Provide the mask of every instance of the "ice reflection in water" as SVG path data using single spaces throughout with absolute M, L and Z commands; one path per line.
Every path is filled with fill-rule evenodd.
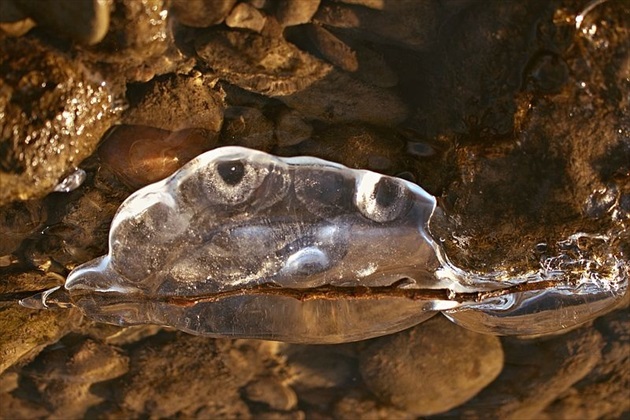
M 457 324 L 479 331 L 500 334 L 542 334 L 558 331 L 591 319 L 615 306 L 627 289 L 628 263 L 611 254 L 610 238 L 579 233 L 556 245 L 556 254 L 543 257 L 539 270 L 525 273 L 471 273 L 454 266 L 430 234 L 429 225 L 436 210 L 436 199 L 414 183 L 309 157 L 281 158 L 241 147 L 225 147 L 202 154 L 168 178 L 137 191 L 122 204 L 111 226 L 108 255 L 78 267 L 70 274 L 63 289 L 49 291 L 21 302 L 24 306 L 37 307 L 73 304 L 94 320 L 123 325 L 147 323 L 169 325 L 194 334 L 261 338 L 298 342 L 338 342 L 358 340 L 398 331 L 421 322 L 441 310 Z

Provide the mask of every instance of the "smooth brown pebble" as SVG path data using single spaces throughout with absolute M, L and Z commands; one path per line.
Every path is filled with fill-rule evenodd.
M 306 1 L 302 0 L 281 0 L 278 4 L 277 12 L 276 13 L 278 20 L 282 26 L 291 26 L 304 24 L 309 22 L 318 9 L 321 0 L 310 0 Z
M 120 125 L 111 130 L 106 137 L 98 151 L 103 166 L 111 171 L 124 183 L 134 190 L 167 177 L 196 156 L 212 148 L 216 143 L 214 133 L 201 129 L 186 129 L 173 132 L 152 127 L 136 125 Z
M 461 404 L 470 399 L 494 380 L 502 370 L 504 357 L 500 341 L 497 337 L 479 334 L 459 327 L 439 315 L 414 328 L 395 335 L 379 338 L 371 341 L 360 356 L 360 370 L 367 387 L 382 401 L 419 415 L 429 415 L 444 412 Z
M 298 112 L 291 110 L 282 113 L 278 118 L 276 122 L 275 133 L 278 145 L 283 147 L 296 145 L 311 137 L 313 130 L 312 126 L 306 122 Z
M 239 28 L 252 30 L 256 32 L 261 32 L 265 24 L 266 18 L 262 13 L 252 6 L 246 3 L 240 3 L 230 12 L 225 21 L 226 25 L 232 28 Z
M 245 388 L 245 396 L 251 401 L 262 403 L 268 405 L 271 409 L 283 411 L 293 410 L 297 404 L 297 396 L 293 390 L 275 378 L 269 377 L 264 377 L 251 382 Z

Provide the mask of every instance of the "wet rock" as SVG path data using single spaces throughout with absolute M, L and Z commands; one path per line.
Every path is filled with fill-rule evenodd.
M 318 25 L 307 25 L 307 31 L 309 36 L 321 55 L 327 60 L 334 65 L 345 71 L 352 72 L 357 71 L 359 66 L 356 53 L 346 44 L 326 29 Z
M 279 38 L 249 33 L 230 31 L 214 31 L 197 41 L 196 48 L 198 54 L 220 77 L 245 89 L 267 95 L 278 99 L 307 117 L 330 122 L 363 121 L 375 124 L 396 124 L 406 119 L 408 111 L 406 105 L 392 92 L 385 89 L 370 86 L 301 51 L 291 44 Z
M 368 47 L 362 44 L 355 44 L 352 47 L 356 54 L 358 64 L 358 68 L 355 75 L 359 79 L 372 85 L 384 88 L 390 88 L 398 85 L 398 76 L 390 64 L 386 60 L 383 54 Z
M 393 174 L 393 171 L 408 169 L 404 151 L 405 143 L 391 130 L 359 124 L 334 125 L 315 133 L 312 138 L 299 144 L 299 154 L 317 156 L 355 168 L 364 168 L 387 174 Z
M 46 346 L 56 342 L 69 331 L 72 326 L 80 317 L 77 311 L 32 311 L 20 307 L 15 303 L 10 304 L 0 304 L 0 325 L 2 325 L 2 334 L 0 334 L 0 373 L 4 372 L 10 366 L 33 357 Z
M 34 263 L 41 259 L 48 259 L 69 268 L 73 268 L 80 263 L 86 262 L 107 252 L 109 226 L 114 215 L 125 196 L 124 194 L 109 194 L 100 189 L 89 187 L 81 194 L 77 194 L 74 199 L 62 200 L 50 200 L 50 217 L 47 223 L 48 225 L 36 242 L 26 245 L 23 250 L 24 256 Z
M 145 340 L 140 348 L 132 353 L 130 363 L 131 370 L 120 382 L 116 398 L 123 407 L 137 413 L 143 413 L 157 417 L 167 417 L 177 415 L 190 416 L 200 412 L 212 417 L 222 414 L 225 418 L 248 414 L 240 399 L 240 389 L 253 379 L 260 369 L 258 356 L 254 347 L 235 347 L 230 340 L 215 340 L 185 335 L 160 334 Z M 192 377 L 189 372 L 195 373 Z
M 0 23 L 0 32 L 13 37 L 19 37 L 25 34 L 37 25 L 31 18 L 27 18 L 13 22 L 6 22 Z
M 630 402 L 628 395 L 630 388 L 630 315 L 627 309 L 622 309 L 607 315 L 595 321 L 595 326 L 605 339 L 605 344 L 601 352 L 601 358 L 590 373 L 578 382 L 545 409 L 543 413 L 551 418 L 623 418 L 630 410 Z
M 42 223 L 46 218 L 46 210 L 41 201 L 37 200 L 22 202 L 16 202 L 0 207 L 0 235 L 3 239 L 0 243 L 0 258 L 12 253 L 18 248 L 22 241 L 34 232 Z M 7 265 L 0 260 L 0 267 Z
M 378 10 L 382 10 L 386 1 L 387 0 L 336 0 L 341 3 L 345 3 L 345 4 L 362 6 L 373 9 Z
M 215 30 L 196 40 L 196 50 L 202 60 L 214 70 L 218 76 L 232 83 L 245 89 L 271 96 L 284 96 L 303 89 L 324 76 L 331 70 L 331 66 L 301 51 L 293 45 L 277 37 L 265 36 L 250 32 Z
M 168 15 L 167 0 L 147 0 L 143 1 L 129 0 L 115 0 L 111 17 L 110 29 L 105 37 L 98 45 L 82 50 L 79 54 L 81 59 L 100 63 L 111 79 L 128 79 L 125 81 L 141 81 L 145 82 L 151 80 L 154 76 L 178 70 L 185 73 L 192 66 L 192 62 L 183 60 L 183 54 L 175 47 L 170 27 L 167 20 Z
M 87 173 L 82 168 L 78 168 L 73 171 L 56 185 L 53 191 L 56 192 L 68 193 L 73 191 L 80 187 L 85 181 L 87 177 Z
M 297 404 L 297 397 L 295 393 L 291 388 L 275 378 L 271 377 L 265 377 L 256 379 L 247 385 L 244 389 L 246 398 L 254 402 L 264 404 L 274 410 L 285 411 L 289 411 L 295 408 Z
M 359 376 L 353 343 L 346 345 L 331 345 L 319 346 L 297 345 L 284 345 L 279 352 L 286 360 L 285 364 L 291 379 L 291 385 L 297 394 L 301 403 L 305 403 L 321 409 L 327 409 L 338 399 L 341 392 L 354 384 Z
M 0 394 L 0 413 L 7 414 L 11 413 L 13 418 L 45 418 L 50 413 L 43 407 L 27 400 L 21 399 L 9 392 L 9 393 Z
M 0 375 L 0 394 L 8 393 L 12 391 L 18 387 L 18 383 L 19 375 L 15 372 L 6 372 Z
M 88 45 L 98 43 L 106 34 L 109 26 L 110 2 L 95 0 L 58 0 L 53 3 L 43 0 L 4 0 L 0 9 L 4 17 L 7 12 L 7 17 L 1 20 L 11 22 L 17 17 L 21 18 L 28 17 L 54 35 L 63 37 Z
M 293 110 L 287 110 L 280 113 L 276 120 L 275 135 L 279 146 L 284 147 L 296 145 L 309 138 L 312 134 L 313 130 L 312 126 L 305 121 L 304 120 L 299 113 Z
M 363 37 L 381 43 L 386 43 L 414 50 L 424 50 L 433 44 L 439 23 L 438 17 L 441 7 L 440 2 L 432 0 L 398 0 L 382 2 L 382 6 L 376 2 L 369 5 L 376 9 L 364 7 L 334 3 L 329 3 L 320 7 L 314 18 L 315 22 L 336 27 L 349 28 L 354 28 L 361 33 Z
M 232 28 L 238 28 L 251 30 L 260 33 L 265 25 L 266 17 L 259 10 L 247 3 L 240 3 L 235 6 L 225 20 L 226 25 Z
M 439 315 L 414 328 L 392 336 L 372 340 L 360 355 L 360 363 L 361 373 L 366 385 L 381 400 L 418 415 L 428 415 L 444 412 L 465 402 L 478 393 L 495 379 L 503 367 L 503 352 L 498 337 L 479 334 L 459 328 Z
M 57 183 L 85 158 L 93 152 L 99 139 L 112 122 L 117 118 L 118 110 L 114 104 L 115 92 L 111 91 L 109 85 L 74 61 L 59 53 L 46 48 L 36 40 L 23 38 L 13 39 L 0 39 L 0 62 L 4 63 L 0 76 L 0 107 L 4 115 L 0 123 L 0 151 L 0 205 L 11 201 L 40 197 L 51 191 Z
M 270 151 L 274 145 L 274 127 L 272 122 L 259 110 L 255 108 L 245 107 L 231 107 L 226 109 L 225 120 L 221 136 L 222 142 L 232 145 L 239 145 L 265 151 Z
M 212 49 L 226 55 L 214 63 L 195 62 L 193 41 L 202 31 L 177 25 L 206 26 L 213 23 L 186 22 L 183 13 L 194 21 L 227 5 L 216 23 L 223 22 L 237 0 L 168 2 L 112 1 L 112 37 L 85 53 L 61 44 L 87 66 L 103 65 L 106 81 L 122 80 L 127 87 L 132 109 L 149 125 L 192 119 L 208 111 L 201 102 L 188 103 L 186 89 L 170 103 L 159 98 L 177 87 L 173 80 L 187 79 L 193 63 L 210 80 L 220 76 L 229 105 L 255 109 L 244 121 L 259 121 L 258 132 L 273 131 L 275 139 L 263 135 L 263 148 L 278 142 L 280 154 L 309 154 L 390 174 L 402 173 L 440 197 L 440 203 L 460 224 L 457 230 L 433 233 L 450 243 L 452 233 L 470 245 L 463 254 L 448 252 L 467 268 L 512 267 L 523 259 L 537 263 L 530 246 L 544 240 L 552 246 L 556 233 L 582 231 L 610 234 L 627 256 L 630 247 L 627 233 L 608 229 L 626 225 L 630 213 L 628 87 L 627 7 L 624 2 L 602 1 L 586 14 L 581 30 L 575 31 L 575 15 L 586 7 L 580 1 L 548 2 L 419 1 L 396 4 L 396 0 L 337 0 L 323 2 L 316 23 L 356 57 L 359 69 L 328 84 L 326 91 L 300 94 L 333 71 L 315 47 L 283 45 L 288 30 L 306 31 L 281 20 L 281 5 L 312 7 L 315 2 L 244 1 L 268 15 L 262 34 L 236 35 L 245 45 L 236 49 L 219 39 Z M 267 395 L 258 402 L 248 399 L 245 390 L 263 378 L 284 386 L 286 378 L 275 371 L 285 369 L 307 418 L 417 418 L 416 414 L 377 400 L 360 381 L 356 352 L 311 347 L 264 362 L 262 367 L 248 356 L 232 358 L 231 351 L 248 354 L 235 344 L 223 345 L 174 337 L 154 326 L 126 329 L 85 323 L 72 331 L 124 346 L 139 367 L 130 374 L 92 385 L 90 393 L 106 399 L 83 414 L 86 418 L 184 417 L 207 418 L 300 418 L 301 411 L 273 411 L 265 400 L 281 408 L 282 393 Z M 595 331 L 603 336 L 601 354 L 584 340 L 589 356 L 565 339 L 515 350 L 521 341 L 505 340 L 512 355 L 500 377 L 514 371 L 513 379 L 490 385 L 461 410 L 454 408 L 446 417 L 514 417 L 547 407 L 529 417 L 571 418 L 628 417 L 627 308 L 594 321 Z M 106 245 L 108 211 L 133 188 L 83 165 L 89 175 L 85 184 L 71 193 L 48 196 L 44 215 L 18 204 L 6 216 L 7 254 L 0 260 L 12 270 L 22 263 L 61 270 L 101 252 Z M 66 393 L 50 375 L 35 382 L 20 365 L 32 357 L 28 351 L 0 379 L 0 413 L 7 418 L 50 418 L 55 391 Z M 51 311 L 20 317 L 0 316 L 0 341 L 20 353 L 23 334 L 37 337 L 28 348 L 57 340 L 60 319 L 40 320 Z M 5 289 L 6 271 L 0 274 L 0 294 L 10 293 L 50 281 L 23 273 Z M 404 115 L 393 119 L 379 94 L 416 112 L 405 119 L 403 127 L 393 127 Z M 392 9 L 420 10 L 430 4 L 437 5 L 435 14 L 400 18 Z M 124 162 L 121 174 L 140 166 L 148 173 L 153 166 L 141 158 Z M 70 391 L 58 399 L 67 405 L 74 394 L 83 406 L 88 399 Z M 178 51 L 165 24 L 174 17 Z M 41 25 L 27 36 L 49 42 Z M 388 357 L 394 362 L 409 348 L 406 342 Z M 182 13 L 171 7 L 166 21 L 159 15 L 172 4 L 185 6 Z M 146 84 L 127 81 L 145 81 L 162 72 L 176 72 Z M 298 94 L 291 110 L 281 96 Z M 55 174 L 54 186 L 77 165 Z M 123 142 L 110 159 L 129 153 Z M 44 235 L 37 234 L 39 218 L 46 218 Z M 215 9 L 197 13 L 195 6 L 211 4 Z M 68 381 L 82 379 L 76 371 L 68 370 Z M 425 25 L 426 35 L 412 30 L 415 23 Z M 313 127 L 313 135 L 299 142 L 308 129 L 302 123 Z M 22 59 L 20 50 L 2 64 Z M 187 111 L 178 113 L 177 102 L 187 105 Z M 0 362 L 5 362 L 5 347 L 0 346 Z M 443 376 L 451 377 L 451 366 L 445 366 Z M 0 162 L 9 155 L 0 147 Z M 183 127 L 159 126 L 169 132 Z M 386 29 L 375 28 L 379 18 Z M 64 372 L 56 359 L 56 372 Z
M 335 419 L 352 420 L 359 418 L 378 420 L 412 420 L 417 418 L 417 415 L 396 408 L 389 405 L 380 403 L 367 395 L 359 393 L 351 393 L 342 397 L 335 404 L 332 411 Z
M 61 417 L 78 418 L 83 416 L 89 408 L 101 402 L 103 398 L 91 392 L 94 384 L 121 376 L 128 371 L 128 359 L 116 348 L 91 340 L 81 340 L 77 342 L 68 339 L 68 344 L 56 346 L 45 351 L 32 363 L 25 370 L 25 376 L 29 379 L 40 394 L 43 404 L 49 411 L 52 417 Z M 14 393 L 18 396 L 28 391 L 20 389 Z
M 205 77 L 174 76 L 169 78 L 151 81 L 143 87 L 142 91 L 131 94 L 133 106 L 123 117 L 123 123 L 131 125 L 144 125 L 172 131 L 193 128 L 199 128 L 215 133 L 219 133 L 223 121 L 224 99 L 224 93 L 215 86 L 215 81 Z
M 223 0 L 210 2 L 206 0 L 173 0 L 171 11 L 176 19 L 183 24 L 192 27 L 206 27 L 218 24 L 223 22 L 238 0 Z
M 63 278 L 58 275 L 50 273 L 44 273 L 37 271 L 25 271 L 21 272 L 10 268 L 1 270 L 0 285 L 0 294 L 4 295 L 5 299 L 11 296 L 15 296 L 14 302 L 10 302 L 17 304 L 18 300 L 27 295 L 29 290 L 39 291 L 40 290 L 54 287 L 59 285 L 63 282 Z
M 279 22 L 284 27 L 304 24 L 309 22 L 312 18 L 320 5 L 320 0 L 305 1 L 301 0 L 281 0 L 278 4 L 276 12 L 276 15 Z
M 121 125 L 114 128 L 106 137 L 98 152 L 105 169 L 111 172 L 122 182 L 134 190 L 167 177 L 193 158 L 215 146 L 217 137 L 216 133 L 201 129 L 186 129 L 173 132 L 152 127 L 142 126 Z
M 474 119 L 457 117 L 459 121 L 475 121 L 476 127 L 461 128 L 491 135 L 516 131 L 509 141 L 472 145 L 460 149 L 456 158 L 459 176 L 445 189 L 450 193 L 444 203 L 448 213 L 457 214 L 461 222 L 449 232 L 435 232 L 446 239 L 446 250 L 454 264 L 480 271 L 509 267 L 513 270 L 538 269 L 541 263 L 531 256 L 537 243 L 545 242 L 551 246 L 578 232 L 599 232 L 623 239 L 621 199 L 630 184 L 627 168 L 628 142 L 626 134 L 628 102 L 627 95 L 610 94 L 626 83 L 619 74 L 626 60 L 620 60 L 616 51 L 627 49 L 626 44 L 616 43 L 618 37 L 611 34 L 606 48 L 591 46 L 587 54 L 583 48 L 570 48 L 562 36 L 575 27 L 540 28 L 541 33 L 557 34 L 556 45 L 567 50 L 550 59 L 550 66 L 569 67 L 568 78 L 564 83 L 564 69 L 557 81 L 549 80 L 551 90 L 561 89 L 559 93 L 549 96 L 539 88 L 515 96 L 522 74 L 514 69 L 521 67 L 534 74 L 526 74 L 527 79 L 536 76 L 541 56 L 511 42 L 503 47 L 498 39 L 496 48 L 480 48 L 465 44 L 484 41 L 476 36 L 467 41 L 461 37 L 447 50 L 504 51 L 501 59 L 511 61 L 514 65 L 498 66 L 514 74 L 500 72 L 494 80 L 484 80 L 479 88 L 492 93 L 494 100 L 488 103 L 491 107 L 465 106 L 470 111 L 481 112 L 487 117 Z M 551 14 L 552 10 L 522 9 L 518 7 L 507 9 L 499 8 L 496 12 L 522 24 L 506 29 L 524 43 L 542 15 Z M 604 28 L 623 27 L 629 15 L 603 8 L 600 13 L 613 19 L 596 32 L 606 32 Z M 435 122 L 459 106 L 444 104 L 432 106 L 440 115 L 428 119 Z M 458 64 L 457 68 L 473 68 L 480 56 L 458 53 L 452 57 L 469 61 L 471 65 Z M 474 86 L 467 78 L 474 72 L 449 72 L 461 86 Z M 618 249 L 601 251 L 599 259 L 612 252 L 622 260 L 623 244 Z M 485 20 L 493 9 L 480 9 L 476 12 Z M 611 69 L 607 77 L 596 69 Z M 500 79 L 507 81 L 500 87 L 495 84 Z M 464 238 L 466 244 L 457 243 L 456 238 Z M 594 85 L 608 87 L 595 90 Z M 483 63 L 493 60 L 488 56 Z M 507 248 L 500 244 L 513 244 Z
M 282 100 L 285 104 L 312 118 L 331 123 L 337 123 L 359 121 L 377 125 L 395 125 L 405 120 L 408 115 L 408 108 L 394 92 L 384 89 L 370 86 L 340 71 L 332 70 L 326 77 L 315 82 L 302 90 L 286 96 L 279 96 L 278 99 Z
M 488 406 L 493 408 L 492 418 L 508 419 L 534 418 L 539 417 L 546 406 L 562 395 L 592 370 L 601 359 L 601 350 L 603 346 L 602 336 L 594 328 L 584 327 L 563 335 L 546 338 L 534 339 L 504 338 L 505 363 L 510 369 L 505 369 L 497 379 L 472 400 L 448 414 L 454 416 L 470 418 L 488 418 Z
M 568 68 L 566 64 L 561 58 L 553 54 L 547 53 L 534 57 L 530 60 L 527 79 L 528 88 L 534 90 L 544 93 L 559 93 L 561 89 L 568 80 Z

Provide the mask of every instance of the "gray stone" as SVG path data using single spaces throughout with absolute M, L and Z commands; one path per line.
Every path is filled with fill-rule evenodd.
M 309 22 L 316 12 L 320 4 L 320 0 L 280 0 L 277 7 L 276 14 L 278 20 L 282 26 L 291 26 L 304 24 Z
M 278 145 L 283 147 L 296 145 L 311 137 L 313 130 L 312 126 L 306 122 L 298 112 L 292 110 L 288 110 L 281 113 L 278 117 L 276 122 L 275 133 Z
M 175 46 L 170 24 L 168 18 L 168 0 L 115 0 L 114 7 L 116 12 L 112 14 L 109 31 L 100 43 L 78 51 L 77 57 L 100 64 L 100 70 L 108 75 L 111 80 L 118 80 L 147 82 L 157 75 L 172 72 L 186 73 L 191 69 L 193 60 L 185 60 L 180 50 Z
M 246 398 L 251 401 L 264 404 L 273 410 L 286 411 L 290 411 L 296 407 L 298 400 L 294 391 L 288 386 L 276 378 L 272 377 L 263 377 L 250 382 L 244 389 Z
M 382 9 L 379 4 L 373 4 L 374 9 L 352 5 L 346 5 L 339 3 L 329 3 L 324 6 L 320 7 L 313 20 L 322 24 L 345 28 L 356 28 L 364 38 L 377 42 L 396 45 L 415 50 L 425 50 L 434 44 L 436 39 L 435 34 L 437 32 L 439 23 L 438 16 L 441 6 L 439 1 L 431 0 L 398 0 L 394 1 L 384 1 Z M 376 10 L 377 6 L 382 10 Z
M 354 392 L 347 394 L 342 397 L 335 403 L 332 411 L 335 419 L 346 420 L 366 419 L 375 420 L 412 420 L 417 419 L 416 415 L 394 407 L 390 405 L 381 403 L 375 400 L 368 395 Z
M 45 346 L 56 342 L 71 329 L 81 316 L 77 311 L 34 311 L 21 308 L 15 303 L 10 305 L 0 304 L 0 325 L 2 325 L 2 334 L 0 334 L 0 373 L 4 372 L 9 367 L 19 362 L 26 361 L 38 354 Z
M 255 108 L 247 107 L 230 107 L 226 109 L 224 126 L 221 135 L 222 142 L 232 145 L 237 145 L 265 151 L 270 151 L 274 145 L 274 125 L 261 111 Z
M 601 334 L 591 327 L 584 327 L 562 335 L 535 339 L 504 338 L 505 361 L 508 366 L 494 382 L 471 401 L 449 414 L 469 418 L 488 418 L 488 407 L 493 407 L 492 418 L 509 419 L 538 418 L 549 404 L 569 390 L 571 386 L 586 376 L 600 361 L 603 342 Z
M 171 11 L 176 19 L 184 25 L 195 27 L 206 27 L 218 24 L 223 22 L 236 3 L 236 0 L 215 0 L 211 1 L 205 0 L 173 0 Z
M 289 106 L 297 110 L 306 117 L 332 123 L 351 122 L 360 121 L 377 125 L 395 125 L 405 120 L 408 115 L 408 108 L 402 100 L 392 91 L 372 86 L 353 78 L 348 73 L 333 69 L 323 78 L 292 94 L 284 96 L 277 96 L 277 98 Z
M 233 28 L 248 29 L 257 32 L 261 32 L 265 25 L 266 17 L 258 10 L 252 6 L 246 3 L 240 3 L 235 6 L 225 20 L 226 25 Z
M 3 239 L 0 242 L 0 257 L 5 256 L 15 251 L 26 237 L 32 234 L 46 219 L 46 209 L 42 204 L 41 200 L 33 200 L 24 202 L 16 202 L 0 207 L 0 235 Z M 6 265 L 1 263 L 0 266 Z
M 281 38 L 261 35 L 253 32 L 216 30 L 196 39 L 196 50 L 202 60 L 212 68 L 218 76 L 244 89 L 270 96 L 290 95 L 307 87 L 316 81 L 324 77 L 331 69 L 330 65 L 313 57 Z
M 13 13 L 17 10 L 24 16 L 30 18 L 38 24 L 54 34 L 88 45 L 95 44 L 101 41 L 108 31 L 110 16 L 110 2 L 98 0 L 57 0 L 53 2 L 46 0 L 2 0 L 1 13 L 9 12 Z
M 429 415 L 444 412 L 465 402 L 481 391 L 497 377 L 503 367 L 503 353 L 499 339 L 493 336 L 479 334 L 459 328 L 439 315 L 414 328 L 394 335 L 373 340 L 360 355 L 360 367 L 362 376 L 368 388 L 381 400 L 418 415 Z
M 356 53 L 351 48 L 329 31 L 319 25 L 307 25 L 309 37 L 315 45 L 318 50 L 323 57 L 334 65 L 345 71 L 352 72 L 357 71 L 359 66 Z
M 89 408 L 103 401 L 103 397 L 91 392 L 93 385 L 105 381 L 121 376 L 128 371 L 128 358 L 117 348 L 87 338 L 87 340 L 75 342 L 70 341 L 64 345 L 46 349 L 34 362 L 25 368 L 26 374 L 32 377 L 35 384 L 40 391 L 44 404 L 50 411 L 51 417 L 62 418 L 82 418 Z
M 224 100 L 224 95 L 222 91 L 215 87 L 215 80 L 204 77 L 173 76 L 165 80 L 149 82 L 147 91 L 142 96 L 136 105 L 123 116 L 123 122 L 127 124 L 150 126 L 172 131 L 190 128 L 201 128 L 217 134 L 223 122 Z
M 249 417 L 246 406 L 241 402 L 240 389 L 252 380 L 261 368 L 255 346 L 236 347 L 231 340 L 217 340 L 180 334 L 171 336 L 162 334 L 145 340 L 143 346 L 131 354 L 129 374 L 120 383 L 116 397 L 121 407 L 135 413 L 145 413 L 154 417 L 169 417 L 179 413 L 187 418 L 198 412 L 204 412 L 206 418 L 227 417 Z
M 630 354 L 630 312 L 625 308 L 611 313 L 595 321 L 595 328 L 601 333 L 605 340 L 601 358 L 592 371 L 546 408 L 543 413 L 552 418 L 582 418 L 586 419 L 603 418 L 624 418 L 630 411 Z

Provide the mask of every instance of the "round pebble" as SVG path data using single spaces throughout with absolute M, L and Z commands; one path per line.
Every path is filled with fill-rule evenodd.
M 444 412 L 461 404 L 470 399 L 495 379 L 503 368 L 503 351 L 499 339 L 494 336 L 480 334 L 459 328 L 439 315 L 412 329 L 390 336 L 372 340 L 366 349 L 360 354 L 360 371 L 367 387 L 382 401 L 419 415 L 430 415 Z
M 266 17 L 262 13 L 252 6 L 246 3 L 240 3 L 230 12 L 225 21 L 226 25 L 233 28 L 239 28 L 252 30 L 256 32 L 261 32 L 265 24 Z

